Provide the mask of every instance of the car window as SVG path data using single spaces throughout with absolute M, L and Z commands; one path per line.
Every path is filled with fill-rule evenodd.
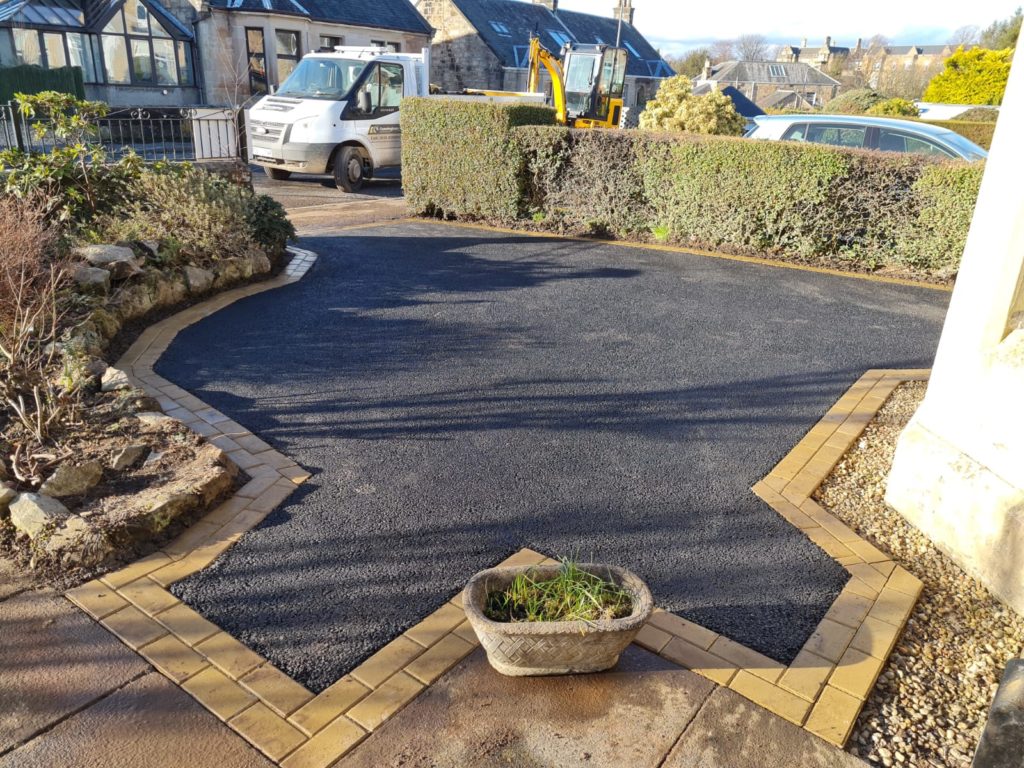
M 953 154 L 936 144 L 924 138 L 883 128 L 879 132 L 878 149 L 882 151 L 905 152 L 947 158 L 955 157 Z
M 783 135 L 783 140 L 800 141 L 806 141 L 807 124 L 794 124 Z
M 860 148 L 864 148 L 867 131 L 867 127 L 823 125 L 809 125 L 805 141 L 815 143 Z

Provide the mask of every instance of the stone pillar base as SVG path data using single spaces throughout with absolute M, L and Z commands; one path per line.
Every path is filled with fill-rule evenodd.
M 900 436 L 885 500 L 970 574 L 980 580 L 1000 599 L 1019 613 L 1024 614 L 1024 489 L 1008 481 L 924 426 L 915 416 Z

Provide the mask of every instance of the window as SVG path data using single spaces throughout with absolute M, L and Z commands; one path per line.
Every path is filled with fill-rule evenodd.
M 365 69 L 367 63 L 356 60 L 342 60 L 319 58 L 306 58 L 301 61 L 293 73 L 281 86 L 278 93 L 283 96 L 298 98 L 307 98 L 337 100 L 346 98 L 353 84 Z
M 495 21 L 491 21 L 489 22 L 494 31 L 500 35 L 506 37 L 511 37 L 511 33 L 508 27 L 503 23 Z
M 382 63 L 374 66 L 360 89 L 360 94 L 365 93 L 369 96 L 368 100 L 361 95 L 357 97 L 355 111 L 358 116 L 369 117 L 392 113 L 398 111 L 403 94 L 404 82 L 404 68 L 399 64 Z M 360 102 L 369 107 L 368 111 L 359 106 Z
M 952 158 L 954 155 L 927 139 L 883 128 L 879 130 L 878 149 L 883 151 L 913 153 L 943 158 Z
M 117 11 L 104 28 L 100 37 L 104 81 L 113 84 L 128 84 L 153 86 L 193 85 L 191 49 L 187 41 L 174 41 L 167 29 L 141 0 L 125 0 L 124 5 Z M 68 34 L 68 51 L 72 61 L 81 62 L 86 81 L 90 80 L 88 72 L 90 68 L 99 73 L 99 52 L 90 40 L 91 36 Z
M 783 66 L 778 64 L 769 64 L 768 69 L 769 75 L 770 77 L 785 78 L 785 70 Z
M 384 48 L 396 53 L 401 51 L 401 47 L 400 43 L 393 42 L 389 42 L 382 40 L 370 40 L 371 46 Z
M 49 68 L 57 68 L 67 66 L 67 61 L 65 52 L 63 34 L 43 33 L 43 41 L 46 59 L 46 66 Z
M 298 32 L 285 30 L 275 30 L 277 74 L 277 82 L 282 83 L 295 69 L 301 56 Z
M 101 81 L 100 72 L 97 65 L 99 56 L 95 46 L 95 36 L 78 33 L 67 33 L 67 42 L 70 65 L 82 67 L 84 83 L 96 83 Z
M 571 42 L 571 37 L 562 31 L 548 29 L 548 34 L 557 42 L 559 46 L 563 46 L 570 42 Z
M 319 35 L 319 47 L 326 50 L 333 51 L 335 48 L 343 45 L 343 38 L 339 36 Z
M 827 144 L 847 147 L 860 148 L 864 147 L 867 130 L 865 127 L 857 127 L 818 125 L 811 124 L 808 128 L 805 140 L 811 143 Z
M 250 93 L 255 94 L 265 94 L 269 91 L 266 71 L 264 35 L 262 28 L 246 28 L 246 42 L 249 67 Z
M 18 60 L 23 64 L 43 65 L 42 52 L 38 32 L 35 30 L 13 29 L 13 34 L 15 54 Z

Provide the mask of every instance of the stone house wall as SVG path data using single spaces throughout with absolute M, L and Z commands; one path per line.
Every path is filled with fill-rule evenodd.
M 505 76 L 502 63 L 479 35 L 474 27 L 450 0 L 421 0 L 416 6 L 420 13 L 435 30 L 431 51 L 431 83 L 438 85 L 445 91 L 458 92 L 466 88 L 489 89 L 505 89 Z

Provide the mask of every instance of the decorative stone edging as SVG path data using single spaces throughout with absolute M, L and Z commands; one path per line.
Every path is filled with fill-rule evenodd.
M 312 252 L 291 248 L 294 257 L 283 274 L 269 281 L 231 290 L 148 328 L 118 363 L 134 382 L 158 398 L 167 412 L 220 447 L 252 478 L 238 493 L 157 553 L 68 592 L 66 596 L 179 685 L 265 755 L 287 768 L 312 768 L 332 765 L 479 645 L 457 596 L 389 643 L 317 696 L 171 595 L 167 586 L 204 568 L 259 523 L 311 475 L 232 420 L 151 370 L 179 331 L 243 297 L 298 281 L 317 258 Z M 834 744 L 842 747 L 920 592 L 922 583 L 809 498 L 900 382 L 927 378 L 927 371 L 872 371 L 867 372 L 752 491 L 846 568 L 853 576 L 790 667 L 714 632 L 660 609 L 635 639 L 638 644 L 724 686 Z M 555 560 L 524 548 L 499 565 L 546 564 Z

